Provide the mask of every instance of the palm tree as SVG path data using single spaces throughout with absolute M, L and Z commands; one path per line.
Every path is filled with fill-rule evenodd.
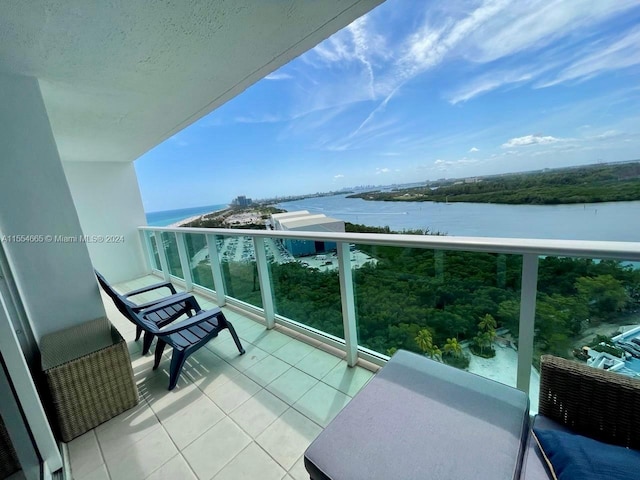
M 433 340 L 432 335 L 430 331 L 426 329 L 421 329 L 418 333 L 414 340 L 419 348 L 432 359 L 439 357 L 442 353 L 440 349 L 435 345 L 433 344 Z
M 478 326 L 479 330 L 488 332 L 496 329 L 497 325 L 497 323 L 493 316 L 489 314 L 486 314 L 479 323 Z
M 474 341 L 478 347 L 479 347 L 482 354 L 484 354 L 484 352 L 485 348 L 489 348 L 491 347 L 492 339 L 491 334 L 487 332 L 483 332 L 485 333 L 479 333 L 475 338 L 474 336 Z
M 443 348 L 444 352 L 456 357 L 460 356 L 462 353 L 462 347 L 456 338 L 448 338 Z

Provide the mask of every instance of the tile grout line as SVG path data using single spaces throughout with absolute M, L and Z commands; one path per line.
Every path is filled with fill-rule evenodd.
M 183 457 L 189 469 L 193 474 L 195 478 L 199 478 L 195 473 L 188 461 L 182 455 L 182 451 L 178 447 L 161 420 L 148 402 L 147 403 L 145 399 L 147 406 L 151 411 L 158 421 L 161 427 L 175 448 L 177 453 L 168 460 L 161 464 L 148 475 L 144 478 L 147 478 L 157 471 L 177 456 L 179 455 Z
M 98 427 L 94 427 L 92 430 L 94 436 L 97 444 L 98 445 L 98 449 L 104 465 L 107 472 L 108 478 L 111 480 L 111 473 L 106 461 L 106 458 L 103 451 L 103 448 L 97 434 L 96 429 Z
M 313 386 L 304 392 L 300 398 L 304 397 L 307 393 L 319 383 L 323 383 L 326 386 L 341 393 L 347 397 L 352 398 L 349 394 L 338 389 L 324 381 L 327 376 L 344 358 L 338 355 L 335 355 L 333 351 L 328 351 L 318 345 L 312 344 L 303 340 L 300 335 L 288 335 L 285 333 L 279 332 L 287 336 L 292 339 L 271 352 L 264 350 L 267 356 L 249 367 L 241 371 L 236 366 L 232 364 L 225 358 L 220 356 L 217 352 L 207 349 L 211 353 L 226 363 L 247 379 L 258 384 L 261 388 L 257 392 L 235 407 L 227 413 L 223 411 L 224 417 L 228 418 L 238 429 L 247 435 L 247 437 L 252 441 L 218 471 L 220 472 L 252 443 L 255 443 L 262 450 L 278 465 L 286 472 L 285 477 L 289 474 L 290 471 L 303 456 L 299 457 L 293 464 L 291 468 L 287 469 L 276 460 L 250 435 L 238 424 L 234 420 L 230 415 L 252 398 L 263 390 L 283 402 L 287 407 L 287 409 L 266 426 L 258 436 L 265 431 L 283 415 L 291 409 L 323 430 L 325 428 L 293 406 L 299 399 L 295 401 L 291 404 L 286 400 L 280 397 L 266 388 L 269 385 L 294 368 L 299 372 L 309 376 L 316 381 Z M 244 373 L 270 356 L 271 356 L 283 362 L 290 367 L 266 385 L 264 387 Z M 310 374 L 297 367 L 300 362 L 315 350 L 322 351 L 337 358 L 339 362 L 320 378 Z M 295 364 L 280 358 L 273 354 L 290 344 L 294 340 L 312 347 L 311 350 L 299 358 Z M 195 474 L 189 463 L 171 437 L 165 427 L 163 423 L 152 409 L 154 415 L 171 440 L 179 453 L 170 458 L 173 459 L 178 455 L 182 456 L 192 472 Z M 189 380 L 203 395 L 217 407 L 220 408 L 213 399 L 208 396 L 200 386 Z M 216 425 L 220 422 L 218 421 L 184 447 L 185 449 Z M 262 350 L 259 346 L 243 338 L 242 340 L 260 350 Z M 166 462 L 153 471 L 155 472 L 168 462 Z M 145 400 L 148 408 L 152 407 Z M 104 462 L 104 456 L 101 450 L 101 455 Z M 247 330 L 254 327 L 252 324 Z M 256 321 L 256 326 L 261 325 Z

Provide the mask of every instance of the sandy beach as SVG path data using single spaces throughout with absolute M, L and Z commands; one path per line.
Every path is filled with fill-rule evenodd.
M 474 355 L 466 348 L 465 353 L 469 356 L 470 360 L 468 371 L 513 387 L 516 387 L 517 369 L 517 359 L 518 353 L 513 348 L 494 345 L 496 353 L 495 357 L 488 359 L 482 358 Z M 532 367 L 530 383 L 530 413 L 535 414 L 538 410 L 538 399 L 540 387 L 540 374 Z
M 186 218 L 167 226 L 166 228 L 176 228 L 197 220 L 201 220 L 203 217 L 223 212 L 229 209 L 227 208 L 229 207 L 225 208 L 206 213 Z
M 167 226 L 167 228 L 174 228 L 182 226 L 193 221 L 201 219 L 203 215 L 198 215 L 196 216 L 189 217 L 187 218 L 179 221 Z

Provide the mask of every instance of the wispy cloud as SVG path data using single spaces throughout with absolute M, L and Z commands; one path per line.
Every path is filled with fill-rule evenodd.
M 638 6 L 637 0 L 594 1 L 590 0 L 532 0 L 525 2 L 508 2 L 501 10 L 499 15 L 494 15 L 485 22 L 484 28 L 475 30 L 468 38 L 464 46 L 464 56 L 476 62 L 486 63 L 521 52 L 534 50 L 548 45 L 562 37 L 570 37 L 576 32 L 591 28 L 612 16 Z
M 342 174 L 337 174 L 336 176 L 335 174 L 333 178 L 336 179 L 344 178 L 345 176 Z
M 376 172 L 375 170 L 376 175 L 381 174 L 389 173 L 391 171 L 389 168 L 385 167 L 381 168 L 376 168 Z
M 469 153 L 474 153 L 479 151 L 479 149 L 475 147 L 472 147 L 469 151 Z
M 506 70 L 492 71 L 480 76 L 461 86 L 449 97 L 449 102 L 454 105 L 461 102 L 465 102 L 477 96 L 507 85 L 515 85 L 530 81 L 538 77 L 544 72 L 554 67 L 552 63 L 548 63 L 539 68 L 532 68 L 531 66 L 519 68 L 513 71 Z
M 624 135 L 622 132 L 619 132 L 615 130 L 608 130 L 601 134 L 595 136 L 594 138 L 598 140 L 603 140 L 612 138 Z
M 402 18 L 413 17 L 412 28 L 395 30 L 388 10 L 378 9 L 359 19 L 303 55 L 299 63 L 318 74 L 301 73 L 306 69 L 292 67 L 298 84 L 294 119 L 306 124 L 305 112 L 323 111 L 333 108 L 342 109 L 336 116 L 349 116 L 350 120 L 342 129 L 317 136 L 316 147 L 323 150 L 344 151 L 372 144 L 371 130 L 384 123 L 390 114 L 397 114 L 396 99 L 402 99 L 402 92 L 420 76 L 460 61 L 468 73 L 451 82 L 452 88 L 444 97 L 452 104 L 461 104 L 493 90 L 506 87 L 515 88 L 540 82 L 543 76 L 557 82 L 569 80 L 570 74 L 559 77 L 558 72 L 573 62 L 579 68 L 580 55 L 556 47 L 556 39 L 568 39 L 566 43 L 572 46 L 577 32 L 589 36 L 588 31 L 612 16 L 638 5 L 636 0 L 628 0 L 593 2 L 589 0 L 532 0 L 528 2 L 514 2 L 510 0 L 477 0 L 470 4 L 453 1 L 442 4 L 404 2 L 409 12 L 403 12 Z M 607 58 L 614 51 L 626 51 L 632 47 L 634 36 L 601 54 Z M 541 53 L 540 49 L 552 44 L 555 48 Z M 608 65 L 621 65 L 620 61 Z
M 610 70 L 617 70 L 640 64 L 640 28 L 636 28 L 611 41 L 596 41 L 583 48 L 586 53 L 561 71 L 554 79 L 540 83 L 538 87 L 549 87 L 564 82 L 575 80 L 581 81 Z
M 272 123 L 281 122 L 289 119 L 284 116 L 280 115 L 266 114 L 257 116 L 238 116 L 234 118 L 234 121 L 238 123 Z
M 179 147 L 186 147 L 190 146 L 190 142 L 187 141 L 184 136 L 184 133 L 180 132 L 167 139 L 170 140 L 168 141 Z
M 544 136 L 537 134 L 533 135 L 529 135 L 520 137 L 512 138 L 502 145 L 503 148 L 511 148 L 539 144 L 548 144 L 555 143 L 561 141 L 561 139 L 551 136 Z
M 478 163 L 480 161 L 477 159 L 472 159 L 464 157 L 456 160 L 448 160 L 438 159 L 433 162 L 433 164 L 437 170 L 441 171 L 445 171 L 451 168 L 455 168 L 467 166 Z
M 293 76 L 289 74 L 281 72 L 274 72 L 264 77 L 266 81 L 267 80 L 275 81 L 282 80 L 288 80 L 293 78 Z

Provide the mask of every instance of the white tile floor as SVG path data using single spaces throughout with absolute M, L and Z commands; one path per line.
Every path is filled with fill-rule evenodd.
M 235 327 L 247 353 L 240 356 L 227 330 L 189 358 L 175 391 L 167 392 L 170 351 L 166 352 L 159 369 L 152 372 L 153 355 L 142 357 L 140 343 L 133 342 L 135 327 L 119 314 L 108 297 L 102 296 L 109 318 L 127 340 L 141 400 L 139 405 L 68 443 L 73 478 L 77 480 L 110 479 L 244 479 L 307 480 L 308 476 L 304 468 L 302 456 L 308 445 L 366 383 L 374 374 L 361 367 L 349 368 L 343 358 L 323 350 L 316 342 L 304 342 L 302 337 L 288 331 L 266 330 L 264 326 L 224 307 L 225 316 Z M 158 278 L 150 276 L 117 285 L 119 290 L 126 291 L 157 282 Z M 211 301 L 196 295 L 202 308 L 211 308 L 216 305 Z M 152 299 L 152 293 L 139 296 L 139 302 Z

